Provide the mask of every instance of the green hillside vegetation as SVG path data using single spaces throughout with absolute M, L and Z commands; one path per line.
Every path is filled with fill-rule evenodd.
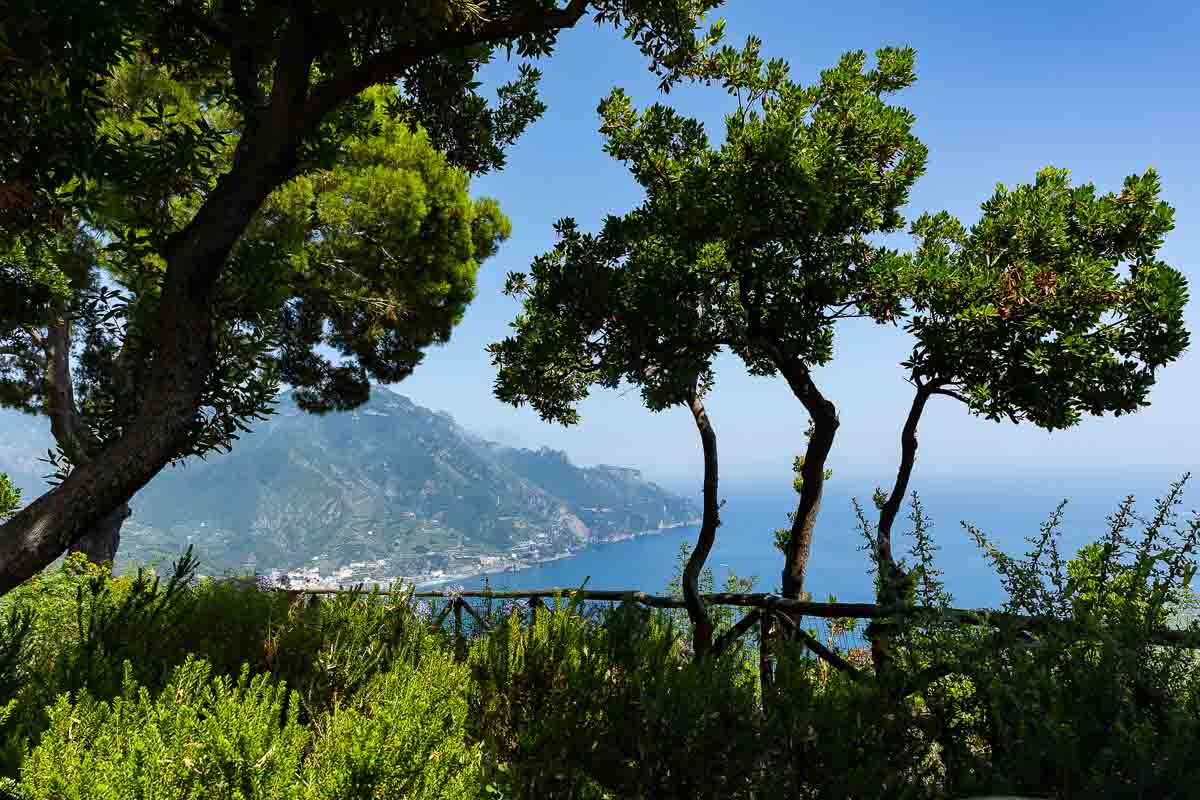
M 699 513 L 695 504 L 644 480 L 637 471 L 613 467 L 584 468 L 572 465 L 562 453 L 514 449 L 487 442 L 465 431 L 447 415 L 430 411 L 384 388 L 377 388 L 368 402 L 353 412 L 324 415 L 303 414 L 289 392 L 280 396 L 274 413 L 242 436 L 235 450 L 162 472 L 130 502 L 134 513 L 126 523 L 117 572 L 148 563 L 170 564 L 190 543 L 206 572 L 218 574 L 318 566 L 325 572 L 351 563 L 386 560 L 392 576 L 418 574 L 430 555 L 461 547 L 468 553 L 505 553 L 532 537 L 544 535 L 547 548 L 576 550 L 591 543 L 689 521 Z M 7 468 L 27 497 L 45 484 L 36 477 L 50 468 L 45 464 L 10 464 L 0 452 L 0 469 Z M 0 418 L 0 431 L 14 430 L 13 440 L 30 447 L 32 417 Z
M 935 609 L 952 601 L 940 588 L 931 540 L 922 532 L 910 548 L 926 596 L 938 598 L 933 614 L 909 618 L 894 637 L 903 699 L 871 673 L 871 659 L 845 620 L 812 631 L 867 680 L 832 668 L 791 642 L 775 642 L 776 676 L 766 703 L 757 681 L 758 655 L 753 636 L 712 659 L 692 656 L 687 615 L 624 604 L 594 607 L 566 596 L 536 611 L 522 603 L 477 602 L 490 633 L 468 617 L 466 649 L 457 655 L 450 627 L 429 624 L 448 601 L 352 592 L 309 602 L 244 581 L 195 581 L 186 559 L 172 575 L 115 577 L 77 556 L 5 597 L 0 610 L 0 794 L 28 800 L 70 797 L 425 798 L 950 798 L 976 793 L 1016 793 L 1067 798 L 1193 798 L 1200 775 L 1200 663 L 1190 650 L 1152 645 L 1152 634 L 1166 621 L 1200 635 L 1188 583 L 1200 532 L 1200 515 L 1180 520 L 1176 486 L 1143 525 L 1134 526 L 1132 499 L 1114 513 L 1108 533 L 1072 560 L 1059 562 L 1054 523 L 1029 539 L 1035 550 L 1021 558 L 988 549 L 1009 593 L 1006 610 L 1047 615 L 1067 623 L 1023 644 L 1001 626 L 993 636 L 946 624 Z M 738 622 L 734 610 L 713 608 L 718 634 Z M 917 510 L 915 531 L 929 531 Z

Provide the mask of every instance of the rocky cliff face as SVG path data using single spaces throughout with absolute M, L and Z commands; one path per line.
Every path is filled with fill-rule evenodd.
M 698 513 L 696 505 L 644 480 L 637 471 L 611 467 L 578 468 L 561 452 L 510 449 L 472 436 L 446 414 L 431 411 L 380 387 L 367 405 L 353 412 L 315 416 L 300 412 L 286 394 L 281 397 L 277 414 L 258 425 L 227 454 L 164 471 L 134 499 L 122 544 L 121 561 L 170 561 L 191 543 L 207 572 L 317 567 L 324 573 L 349 564 L 372 564 L 371 574 L 408 575 L 423 573 L 452 561 L 520 552 L 533 557 L 555 555 L 596 542 L 686 521 Z M 0 421 L 0 470 L 11 472 L 17 484 L 38 492 L 33 459 L 50 445 L 39 418 L 8 415 Z M 21 437 L 4 435 L 12 425 L 21 425 Z

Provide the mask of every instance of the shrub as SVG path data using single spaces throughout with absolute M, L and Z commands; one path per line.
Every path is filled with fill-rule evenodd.
M 73 699 L 65 694 L 49 708 L 49 727 L 22 766 L 20 783 L 10 790 L 21 800 L 73 798 L 297 798 L 301 800 L 348 800 L 352 798 L 466 798 L 478 795 L 480 749 L 465 742 L 467 671 L 447 653 L 432 648 L 415 669 L 403 664 L 374 677 L 361 691 L 308 727 L 299 722 L 299 696 L 266 674 L 251 677 L 247 666 L 237 681 L 213 673 L 205 661 L 188 658 L 157 695 L 135 681 L 128 665 L 122 694 L 109 702 L 95 699 L 84 690 Z
M 466 737 L 468 669 L 444 649 L 429 647 L 414 668 L 403 662 L 376 676 L 346 705 L 335 708 L 320 725 L 321 734 L 305 767 L 306 797 L 322 800 L 345 800 L 349 798 L 404 798 L 424 800 L 470 798 L 479 795 L 482 755 L 479 744 L 469 744 Z
M 17 796 L 25 800 L 58 800 L 62 798 L 148 798 L 215 797 L 267 798 L 292 796 L 309 734 L 297 721 L 297 703 L 288 700 L 284 686 L 261 674 L 250 679 L 248 668 L 235 683 L 225 676 L 212 676 L 208 663 L 190 658 L 174 672 L 165 689 L 156 698 L 143 686 L 138 686 L 128 665 L 122 693 L 110 702 L 95 699 L 84 690 L 73 700 L 65 694 L 49 709 L 50 726 L 22 766 Z
M 679 633 L 666 615 L 647 612 L 633 604 L 622 604 L 598 627 L 588 626 L 580 613 L 578 599 L 535 613 L 531 626 L 522 628 L 516 615 L 473 650 L 475 686 L 471 696 L 471 733 L 495 759 L 489 778 L 502 784 L 513 797 L 734 797 L 748 785 L 755 766 L 754 689 L 729 658 L 698 664 L 680 656 Z
M 325 598 L 314 604 L 292 604 L 282 620 L 272 627 L 264 644 L 263 668 L 294 686 L 301 696 L 305 715 L 314 718 L 353 694 L 375 676 L 386 672 L 396 663 L 413 664 L 424 650 L 445 645 L 445 636 L 429 633 L 408 599 L 391 600 L 377 589 L 370 592 L 352 591 Z
M 832 668 L 792 641 L 774 640 L 775 694 L 765 709 L 757 693 L 757 654 L 749 644 L 697 662 L 689 651 L 686 614 L 648 610 L 632 602 L 586 612 L 579 595 L 546 608 L 487 608 L 463 659 L 444 630 L 428 627 L 438 609 L 361 590 L 305 604 L 245 581 L 194 581 L 188 557 L 163 582 L 146 573 L 120 578 L 75 556 L 0 601 L 0 757 L 9 778 L 0 788 L 20 797 L 379 797 L 603 800 L 645 798 L 811 799 L 946 798 L 1001 791 L 1070 798 L 1191 797 L 1200 776 L 1200 673 L 1195 652 L 1163 645 L 1156 637 L 1167 622 L 1200 633 L 1191 581 L 1200 533 L 1200 516 L 1179 521 L 1180 483 L 1142 520 L 1128 498 L 1113 515 L 1106 534 L 1068 560 L 1059 555 L 1060 506 L 1020 558 L 1004 554 L 968 525 L 1001 576 L 1009 602 L 983 626 L 960 626 L 934 567 L 929 524 L 914 496 L 911 606 L 886 621 L 894 668 L 875 674 L 849 620 L 828 620 L 826 645 L 856 668 Z M 735 623 L 731 611 L 714 614 L 720 631 Z

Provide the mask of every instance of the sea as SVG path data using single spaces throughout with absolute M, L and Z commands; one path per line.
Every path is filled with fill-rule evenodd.
M 917 485 L 936 548 L 935 563 L 956 607 L 983 608 L 1000 606 L 1006 598 L 999 576 L 964 524 L 974 525 L 999 549 L 1018 558 L 1031 549 L 1027 537 L 1034 537 L 1059 504 L 1065 500 L 1059 545 L 1063 557 L 1073 556 L 1082 545 L 1102 538 L 1108 527 L 1107 520 L 1127 494 L 1136 496 L 1138 512 L 1148 517 L 1153 513 L 1155 499 L 1165 494 L 1170 480 L 1078 479 L 1014 476 L 972 483 L 969 494 L 953 476 Z M 594 545 L 573 556 L 517 571 L 478 576 L 453 582 L 468 589 L 528 589 L 585 587 L 600 590 L 636 590 L 664 594 L 678 568 L 680 544 L 694 545 L 698 528 L 670 529 L 617 542 Z M 754 591 L 778 592 L 784 556 L 773 546 L 775 529 L 788 526 L 788 512 L 795 510 L 796 494 L 758 493 L 741 488 L 726 495 L 716 542 L 707 563 L 720 591 L 728 574 L 755 579 Z M 833 485 L 826 492 L 814 537 L 805 588 L 817 600 L 837 599 L 846 602 L 872 602 L 874 587 L 850 495 Z M 894 550 L 903 556 L 913 541 L 907 503 L 894 528 Z M 858 495 L 870 518 L 875 517 L 868 490 Z M 1185 503 L 1180 507 L 1182 523 L 1199 503 Z

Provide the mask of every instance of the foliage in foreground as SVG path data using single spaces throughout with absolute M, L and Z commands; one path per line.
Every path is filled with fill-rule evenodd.
M 0 626 L 0 766 L 8 795 L 29 800 L 60 797 L 783 798 L 939 798 L 1000 791 L 1066 798 L 1190 797 L 1200 778 L 1200 673 L 1192 651 L 1155 645 L 1153 632 L 1195 610 L 1189 584 L 1200 534 L 1200 514 L 1180 521 L 1181 483 L 1142 520 L 1128 498 L 1112 517 L 1105 537 L 1066 560 L 1057 551 L 1061 509 L 1046 524 L 1023 559 L 1003 554 L 971 528 L 997 567 L 1009 598 L 1004 612 L 1037 615 L 1043 622 L 1013 628 L 998 614 L 990 627 L 959 628 L 938 611 L 951 605 L 932 562 L 934 550 L 919 502 L 913 502 L 915 598 L 934 610 L 893 620 L 896 670 L 876 676 L 855 642 L 833 636 L 829 642 L 854 668 L 837 670 L 785 642 L 777 643 L 775 683 L 764 705 L 753 644 L 695 659 L 684 617 L 625 604 L 597 611 L 563 598 L 545 609 L 487 604 L 488 635 L 474 635 L 460 658 L 447 631 L 429 625 L 440 609 L 403 594 L 351 593 L 308 603 L 243 582 L 192 582 L 189 558 L 162 582 L 144 575 L 115 578 L 76 557 L 4 600 Z M 831 635 L 854 627 L 834 620 Z

